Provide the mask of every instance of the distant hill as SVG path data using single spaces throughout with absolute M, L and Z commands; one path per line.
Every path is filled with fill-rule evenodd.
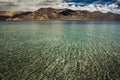
M 14 17 L 12 16 L 17 15 L 23 13 L 22 11 L 0 11 L 0 20 L 7 20 L 9 18 Z
M 9 12 L 11 11 L 7 12 L 7 11 L 0 12 L 0 20 L 119 20 L 120 22 L 120 15 L 118 14 L 107 13 L 103 13 L 98 11 L 93 12 L 85 11 L 78 11 L 80 10 L 75 11 L 68 9 L 61 9 L 45 8 L 41 8 L 41 9 L 31 12 L 25 12 L 19 11 Z

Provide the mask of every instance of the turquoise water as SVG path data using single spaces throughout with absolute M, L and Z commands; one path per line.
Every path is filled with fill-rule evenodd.
M 13 21 L 3 22 L 5 21 L 1 22 L 0 23 L 0 80 L 120 80 L 120 22 L 97 21 Z

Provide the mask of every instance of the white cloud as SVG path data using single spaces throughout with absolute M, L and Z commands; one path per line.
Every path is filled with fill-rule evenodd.
M 29 11 L 33 11 L 38 9 L 42 7 L 54 7 L 63 2 L 61 1 L 63 0 L 0 0 L 0 10 L 3 11 L 1 10 L 6 11 L 4 10 L 8 11 L 9 9 L 9 11 L 14 10 Z
M 105 13 L 109 12 L 114 13 L 120 14 L 120 9 L 118 9 L 118 7 L 117 3 L 113 3 L 109 4 L 105 3 L 107 4 L 99 4 L 97 3 L 89 4 L 85 6 L 75 6 L 76 3 L 69 3 L 65 2 L 62 1 L 64 0 L 0 0 L 0 11 L 6 11 L 4 10 L 9 11 L 13 10 L 17 11 L 15 10 L 28 11 L 33 11 L 43 7 L 47 7 L 60 8 L 66 8 L 76 10 L 87 10 L 91 12 L 95 11 L 99 11 Z M 117 2 L 120 2 L 120 0 L 117 0 Z M 73 5 L 71 6 L 69 6 L 69 4 Z M 83 4 L 81 3 L 77 3 L 78 4 Z
M 120 0 L 116 0 L 119 2 L 120 2 Z
M 120 9 L 118 9 L 118 5 L 115 3 L 111 4 L 107 4 L 101 5 L 103 4 L 98 4 L 92 3 L 94 4 L 90 4 L 85 6 L 77 6 L 71 5 L 73 6 L 69 7 L 69 9 L 78 10 L 86 10 L 91 12 L 98 11 L 105 13 L 109 13 L 108 12 L 120 14 Z

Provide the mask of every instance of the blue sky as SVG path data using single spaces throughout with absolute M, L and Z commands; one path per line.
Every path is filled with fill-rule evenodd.
M 80 3 L 82 5 L 86 5 L 95 3 L 98 4 L 104 4 L 102 5 L 107 4 L 112 4 L 116 3 L 119 7 L 120 9 L 120 0 L 65 0 L 66 2 L 71 3 L 72 2 L 77 4 Z
M 88 4 L 96 2 L 99 3 L 112 3 L 116 2 L 119 3 L 120 1 L 120 0 L 66 0 L 64 1 L 70 2 L 83 3 L 88 3 Z
M 38 9 L 42 7 L 46 7 L 61 8 L 67 8 L 75 10 L 87 10 L 92 12 L 95 11 L 100 11 L 104 13 L 107 13 L 108 12 L 120 14 L 120 0 L 0 0 L 0 11 L 10 11 L 8 10 L 12 11 L 10 10 L 14 11 L 18 10 L 25 11 L 33 11 Z

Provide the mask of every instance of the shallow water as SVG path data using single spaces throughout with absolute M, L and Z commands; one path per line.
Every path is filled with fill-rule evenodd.
M 3 21 L 1 22 L 0 23 L 0 80 L 120 80 L 120 22 L 96 21 L 12 21 L 5 22 Z

